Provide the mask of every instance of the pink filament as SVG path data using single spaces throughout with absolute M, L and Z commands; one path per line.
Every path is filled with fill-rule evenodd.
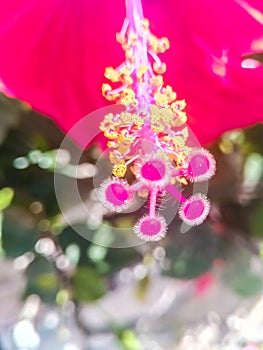
M 135 58 L 135 64 L 134 62 L 135 70 L 136 75 L 140 66 L 147 66 L 150 68 L 151 66 L 149 62 L 148 55 L 147 41 L 144 33 L 141 29 L 141 22 L 144 18 L 142 5 L 140 0 L 126 0 L 127 18 L 129 22 L 131 32 L 137 34 L 138 38 L 137 44 L 133 51 L 133 55 Z M 148 91 L 148 86 L 147 81 L 149 81 L 151 77 L 149 72 L 146 72 L 144 76 L 145 76 L 145 84 L 140 84 L 136 78 L 133 88 L 136 94 L 136 98 L 143 104 L 149 104 L 153 101 Z
M 153 218 L 155 216 L 156 208 L 156 203 L 158 190 L 157 189 L 153 189 L 150 194 L 150 201 L 149 205 L 150 203 L 149 210 L 149 216 Z
M 165 187 L 165 188 L 168 192 L 180 202 L 183 203 L 187 200 L 186 197 L 183 196 L 175 187 L 170 184 Z

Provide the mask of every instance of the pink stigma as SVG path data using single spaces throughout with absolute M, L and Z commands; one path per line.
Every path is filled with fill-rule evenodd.
M 201 154 L 195 154 L 190 161 L 190 163 L 188 169 L 189 174 L 194 177 L 199 176 L 206 174 L 209 168 L 209 163 L 208 158 Z
M 143 221 L 140 228 L 142 233 L 143 234 L 147 236 L 154 236 L 158 234 L 160 232 L 161 226 L 160 222 L 154 218 L 150 218 L 147 220 Z
M 146 215 L 140 219 L 138 221 L 134 227 L 134 231 L 137 236 L 142 239 L 146 241 L 158 241 L 164 237 L 165 237 L 167 230 L 167 226 L 166 222 L 164 218 L 158 214 L 154 215 L 155 216 Z
M 187 225 L 192 226 L 200 225 L 206 218 L 209 213 L 210 208 L 210 204 L 206 196 L 200 193 L 197 193 L 192 196 L 184 202 L 181 206 L 179 210 L 179 215 L 180 217 Z
M 104 180 L 100 186 L 98 193 L 98 197 L 102 204 L 111 211 L 120 212 L 127 209 L 130 205 L 132 201 L 133 197 L 133 193 L 129 184 L 124 180 L 117 178 L 109 178 Z
M 106 196 L 106 200 L 114 205 L 118 206 L 124 204 L 124 202 L 128 199 L 129 195 L 127 191 L 123 185 L 119 183 L 113 183 L 108 186 L 108 187 L 105 194 Z
M 183 211 L 185 216 L 188 220 L 194 220 L 198 218 L 202 215 L 203 212 L 205 207 L 203 201 L 199 200 L 195 200 L 195 201 L 186 205 Z
M 147 162 L 142 166 L 141 170 L 141 174 L 144 179 L 152 181 L 158 181 L 160 180 L 164 177 L 165 173 L 165 165 L 161 162 L 157 160 L 152 160 Z
M 184 175 L 191 181 L 194 182 L 200 182 L 209 180 L 215 173 L 216 169 L 216 165 L 215 160 L 211 153 L 205 149 L 201 148 L 199 149 L 194 149 L 191 153 L 189 157 L 189 164 L 187 168 L 183 170 Z

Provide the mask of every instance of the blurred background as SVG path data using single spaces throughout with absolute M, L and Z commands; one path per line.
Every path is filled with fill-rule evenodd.
M 75 232 L 64 220 L 57 203 L 54 187 L 55 160 L 64 135 L 52 121 L 37 114 L 26 105 L 16 100 L 0 95 L 0 309 L 0 350 L 22 349 L 88 350 L 154 350 L 193 349 L 197 350 L 230 349 L 263 350 L 263 308 L 262 289 L 263 265 L 263 125 L 259 124 L 247 129 L 239 129 L 224 134 L 213 144 L 209 146 L 217 161 L 217 173 L 210 183 L 208 195 L 212 203 L 211 214 L 204 224 L 182 235 L 179 230 L 180 223 L 176 216 L 170 225 L 167 238 L 157 243 L 122 249 L 109 248 L 88 241 Z M 66 171 L 60 176 L 73 177 L 77 172 L 78 183 L 93 209 L 97 202 L 92 195 L 93 182 L 91 176 L 100 153 L 95 145 L 83 152 L 80 165 L 72 165 L 66 151 L 59 155 Z M 98 235 L 109 237 L 112 233 L 109 225 L 108 233 L 101 224 L 103 219 L 120 227 L 134 220 L 133 214 L 102 217 L 98 215 L 96 226 L 78 217 L 78 224 Z M 72 215 L 76 215 L 76 209 L 72 204 Z

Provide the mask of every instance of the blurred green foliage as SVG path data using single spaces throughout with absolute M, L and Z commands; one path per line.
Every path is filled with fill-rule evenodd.
M 29 266 L 27 270 L 27 282 L 28 280 L 27 287 L 25 293 L 25 297 L 34 294 L 40 295 L 43 302 L 48 303 L 55 303 L 57 294 L 59 290 L 59 279 L 56 273 L 54 266 L 47 261 L 47 260 L 40 256 L 38 256 Z
M 88 302 L 96 300 L 103 296 L 107 292 L 106 285 L 100 277 L 96 270 L 86 266 L 80 266 L 75 272 L 72 279 L 73 285 L 73 297 L 75 301 L 82 302 Z
M 109 289 L 114 288 L 116 273 L 127 267 L 132 267 L 143 261 L 144 251 L 140 248 L 113 249 L 99 246 L 86 240 L 65 224 L 60 222 L 61 215 L 56 199 L 53 180 L 54 156 L 53 150 L 59 148 L 64 135 L 50 120 L 39 115 L 18 102 L 0 95 L 0 210 L 3 214 L 1 233 L 2 250 L 7 257 L 16 258 L 30 252 L 34 255 L 26 270 L 28 284 L 24 295 L 38 294 L 44 302 L 55 303 L 60 290 L 67 290 L 76 302 L 90 302 L 102 297 Z M 210 270 L 216 260 L 228 261 L 230 251 L 241 245 L 251 254 L 259 254 L 258 241 L 263 239 L 263 125 L 258 125 L 246 130 L 238 130 L 224 135 L 210 147 L 217 160 L 217 174 L 210 184 L 209 194 L 212 204 L 210 219 L 202 225 L 182 235 L 179 231 L 181 225 L 176 217 L 170 225 L 168 237 L 159 244 L 165 249 L 165 262 L 161 272 L 173 278 L 193 279 Z M 241 268 L 240 262 L 230 268 L 223 278 L 230 287 L 242 296 L 257 294 L 262 288 L 261 280 L 250 270 L 249 257 L 245 269 Z M 42 237 L 47 237 L 55 243 L 56 251 L 52 256 L 36 253 L 35 245 Z M 133 334 L 122 332 L 118 335 L 127 350 L 140 348 Z M 71 269 L 65 270 L 56 267 L 56 258 L 65 256 L 69 260 Z M 143 294 L 147 293 L 150 276 L 145 276 L 138 282 Z M 95 162 L 94 155 L 89 149 L 83 153 L 83 158 L 87 161 Z M 106 219 L 118 224 L 119 216 Z M 158 245 L 152 244 L 145 251 L 150 252 Z M 90 188 L 90 182 L 83 180 L 83 186 Z M 134 220 L 131 215 L 127 220 Z
M 143 348 L 139 340 L 134 331 L 127 329 L 123 328 L 125 329 L 117 328 L 119 329 L 115 329 L 115 333 L 118 339 L 123 350 L 142 350 Z
M 0 211 L 1 211 L 5 209 L 10 205 L 13 198 L 14 192 L 11 188 L 7 187 L 5 187 L 0 190 Z

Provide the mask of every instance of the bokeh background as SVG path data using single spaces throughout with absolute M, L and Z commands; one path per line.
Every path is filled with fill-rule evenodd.
M 150 19 L 151 32 L 159 37 L 168 36 L 171 49 L 159 57 L 168 65 L 164 78 L 187 103 L 188 122 L 201 144 L 206 145 L 216 158 L 217 171 L 210 183 L 208 196 L 212 204 L 210 215 L 204 223 L 184 234 L 180 232 L 181 224 L 176 215 L 170 226 L 167 237 L 159 242 L 121 249 L 109 248 L 114 237 L 113 227 L 133 226 L 137 212 L 124 215 L 105 215 L 95 196 L 92 176 L 96 172 L 98 159 L 102 159 L 99 145 L 95 142 L 83 152 L 79 164 L 74 164 L 67 150 L 58 150 L 67 131 L 84 116 L 106 105 L 101 93 L 104 71 L 107 66 L 117 67 L 124 59 L 124 53 L 115 39 L 125 17 L 125 0 L 72 1 L 58 0 L 8 0 L 0 3 L 0 90 L 27 103 L 0 94 L 0 350 L 252 350 L 263 350 L 263 188 L 263 77 L 262 0 L 182 0 L 142 0 L 145 16 Z M 62 181 L 76 181 L 82 197 L 93 216 L 82 216 L 65 185 L 64 192 L 68 214 L 77 227 L 88 232 L 93 241 L 86 240 L 67 224 L 60 210 L 55 192 L 54 175 Z M 87 133 L 97 125 L 91 122 L 88 128 L 75 135 L 72 150 L 86 144 Z M 44 113 L 45 117 L 31 109 Z M 236 128 L 251 125 L 245 129 Z
M 52 121 L 36 113 L 27 105 L 16 100 L 0 95 L 0 269 L 0 350 L 22 349 L 91 350 L 107 349 L 111 350 L 208 349 L 263 349 L 263 308 L 262 289 L 263 265 L 263 124 L 258 124 L 246 129 L 238 129 L 224 134 L 209 146 L 217 161 L 217 173 L 210 183 L 208 195 L 212 203 L 211 214 L 206 222 L 184 234 L 180 233 L 180 223 L 176 216 L 170 225 L 167 238 L 157 243 L 141 245 L 137 247 L 118 249 L 97 245 L 81 237 L 65 222 L 58 206 L 54 188 L 54 174 L 57 151 L 65 136 Z M 65 151 L 61 160 L 67 170 L 60 176 L 73 177 L 78 174 L 78 183 L 92 208 L 97 205 L 92 192 L 93 185 L 91 174 L 100 155 L 100 149 L 94 145 L 83 152 L 78 173 Z M 97 223 L 92 225 L 85 219 L 78 218 L 78 224 L 107 240 L 112 234 L 110 227 L 107 232 L 100 223 L 106 221 L 118 227 L 134 222 L 133 214 L 102 217 L 98 215 Z M 72 215 L 76 215 L 76 208 L 72 207 Z

